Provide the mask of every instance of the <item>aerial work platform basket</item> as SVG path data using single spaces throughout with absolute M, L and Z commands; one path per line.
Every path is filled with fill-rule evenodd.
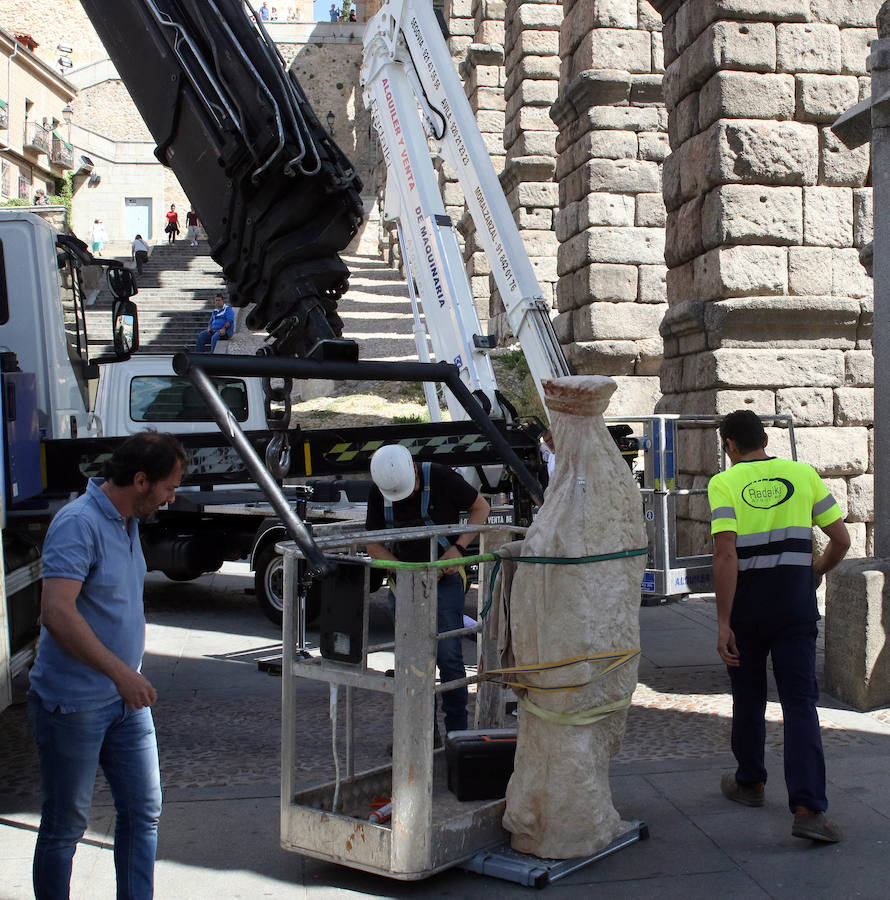
M 482 681 L 478 675 L 440 685 L 436 684 L 436 646 L 441 637 L 475 636 L 480 663 L 491 650 L 482 623 L 438 636 L 436 624 L 436 571 L 433 567 L 400 571 L 396 582 L 395 642 L 370 646 L 368 640 L 369 568 L 361 569 L 364 583 L 358 662 L 345 662 L 305 651 L 303 617 L 297 583 L 300 550 L 293 543 L 283 543 L 285 596 L 283 631 L 281 842 L 285 849 L 398 879 L 415 881 L 452 867 L 505 840 L 501 823 L 505 800 L 460 801 L 448 790 L 445 755 L 434 748 L 433 724 L 436 692 Z M 296 679 L 307 678 L 328 682 L 333 693 L 345 688 L 344 777 L 306 790 L 295 790 L 295 768 L 299 758 Z M 358 773 L 354 769 L 353 709 L 356 689 L 390 693 L 393 698 L 393 764 Z M 355 555 L 367 542 L 430 538 L 434 546 L 439 534 L 460 534 L 467 526 L 427 527 L 318 537 L 316 541 L 326 555 L 345 554 L 344 560 L 358 561 Z M 481 527 L 480 553 L 507 542 L 511 533 L 525 530 L 498 525 Z M 391 820 L 380 824 L 367 820 L 375 797 L 392 797 Z M 394 676 L 370 667 L 369 654 L 394 650 Z M 476 727 L 501 724 L 485 720 L 484 710 L 495 705 L 478 698 Z M 496 692 L 503 708 L 503 688 L 482 682 L 480 692 Z M 489 582 L 488 562 L 480 565 L 479 586 Z M 341 648 L 348 655 L 345 641 Z

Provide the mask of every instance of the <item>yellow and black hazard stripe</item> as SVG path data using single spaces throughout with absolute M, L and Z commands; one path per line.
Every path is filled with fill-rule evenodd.
M 406 446 L 417 461 L 434 460 L 454 465 L 493 462 L 493 453 L 490 441 L 480 434 L 438 435 L 405 437 L 396 441 L 382 439 L 342 440 L 329 443 L 314 436 L 304 433 L 303 448 L 303 462 L 305 474 L 309 475 L 345 469 L 354 471 L 369 468 L 371 458 L 376 450 L 388 443 L 398 443 Z

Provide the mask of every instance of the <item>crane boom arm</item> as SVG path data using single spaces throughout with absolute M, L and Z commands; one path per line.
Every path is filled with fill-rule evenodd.
M 230 284 L 230 299 L 234 305 L 256 304 L 246 322 L 252 330 L 266 329 L 273 338 L 272 353 L 304 356 L 318 340 L 338 336 L 342 330 L 336 303 L 346 289 L 349 272 L 337 254 L 351 241 L 362 219 L 361 182 L 349 161 L 321 126 L 294 75 L 287 72 L 279 53 L 256 15 L 240 0 L 80 0 L 158 146 L 157 158 L 174 171 L 207 231 L 213 258 L 221 265 Z

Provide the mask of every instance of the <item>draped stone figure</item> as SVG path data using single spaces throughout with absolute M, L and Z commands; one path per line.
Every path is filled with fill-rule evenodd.
M 646 556 L 637 556 L 576 564 L 518 563 L 510 597 L 510 631 L 516 667 L 533 667 L 586 657 L 608 657 L 504 678 L 540 688 L 578 686 L 569 690 L 521 690 L 515 769 L 507 790 L 504 827 L 512 833 L 512 848 L 544 858 L 568 858 L 596 853 L 626 829 L 612 803 L 608 773 L 610 758 L 617 752 L 624 732 L 627 706 L 636 684 L 639 641 L 640 587 Z M 545 502 L 523 542 L 522 556 L 574 558 L 645 549 L 647 542 L 640 497 L 632 475 L 605 426 L 602 415 L 616 386 L 612 379 L 598 376 L 571 376 L 544 383 L 556 454 L 556 466 L 545 496 Z

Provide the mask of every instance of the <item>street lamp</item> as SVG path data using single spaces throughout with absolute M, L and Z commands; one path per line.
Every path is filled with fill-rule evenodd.
M 71 125 L 73 117 L 73 110 L 69 101 L 63 108 L 61 112 L 62 117 L 67 129 L 67 137 L 68 143 L 71 143 Z
M 329 111 L 326 117 L 330 135 L 333 136 L 333 127 L 335 119 L 335 115 L 333 111 Z

